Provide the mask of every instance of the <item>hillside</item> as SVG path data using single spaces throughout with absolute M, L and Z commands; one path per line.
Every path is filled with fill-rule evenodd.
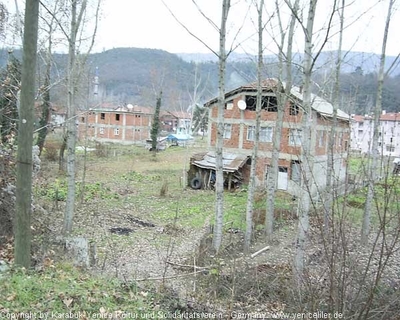
M 104 52 L 91 54 L 87 58 L 87 69 L 83 74 L 78 90 L 80 94 L 79 104 L 83 106 L 88 103 L 90 94 L 93 88 L 93 78 L 97 68 L 99 79 L 99 95 L 102 101 L 106 101 L 118 104 L 130 103 L 151 106 L 155 104 L 157 93 L 163 92 L 163 108 L 171 110 L 186 110 L 193 102 L 191 97 L 196 96 L 197 102 L 202 103 L 216 96 L 218 88 L 218 64 L 215 56 L 208 54 L 174 54 L 161 50 L 133 48 L 115 48 Z M 356 52 L 348 52 L 343 56 L 341 94 L 340 100 L 345 103 L 340 108 L 350 113 L 365 113 L 370 112 L 376 98 L 376 71 L 379 60 L 379 56 L 375 54 Z M 229 90 L 249 82 L 256 81 L 256 66 L 255 57 L 234 53 L 229 57 L 226 70 L 226 89 Z M 333 84 L 333 80 L 331 76 L 334 65 L 334 52 L 322 52 L 316 63 L 314 75 L 315 93 L 329 98 Z M 400 84 L 400 67 L 396 67 L 386 80 L 383 98 L 383 108 L 387 111 L 397 111 L 400 104 L 400 92 L 396 89 Z M 65 95 L 63 81 L 65 74 L 66 54 L 54 54 L 53 75 L 53 81 L 59 83 L 52 88 L 52 100 L 59 105 L 65 104 Z M 278 70 L 275 55 L 265 56 L 263 74 L 265 78 L 278 76 Z M 293 69 L 294 83 L 298 86 L 301 82 L 301 55 L 297 54 L 294 59 L 296 63 Z M 0 66 L 5 66 L 7 59 L 7 50 L 0 50 Z M 386 61 L 387 69 L 393 62 L 395 57 L 387 57 Z M 39 59 L 39 71 L 44 72 L 43 60 Z M 18 49 L 13 53 L 17 58 L 21 58 L 21 53 Z M 196 86 L 198 92 L 193 92 Z M 39 81 L 45 77 L 40 76 Z

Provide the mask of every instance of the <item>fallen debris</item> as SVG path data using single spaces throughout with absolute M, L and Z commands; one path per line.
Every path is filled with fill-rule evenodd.
M 130 228 L 120 227 L 113 227 L 109 229 L 110 232 L 115 234 L 122 235 L 128 235 L 133 232 L 134 232 L 134 230 Z
M 254 253 L 249 257 L 253 258 L 262 253 L 265 251 L 270 249 L 270 246 L 267 246 Z
M 143 227 L 155 227 L 155 224 L 151 223 L 152 222 L 147 222 L 131 216 L 126 216 L 127 220 L 130 221 L 130 222 Z

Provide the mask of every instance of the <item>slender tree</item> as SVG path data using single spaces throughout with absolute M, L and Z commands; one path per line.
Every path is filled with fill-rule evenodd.
M 226 43 L 226 28 L 230 6 L 230 0 L 223 0 L 222 5 L 221 25 L 219 31 L 219 52 L 218 56 L 219 60 L 218 102 L 217 134 L 216 141 L 216 147 L 215 151 L 216 155 L 216 182 L 215 186 L 216 200 L 216 212 L 213 242 L 213 246 L 216 252 L 218 252 L 222 243 L 223 223 L 224 186 L 223 163 L 223 144 L 224 122 L 225 96 L 225 82 L 226 62 L 227 56 L 225 47 Z
M 23 60 L 22 71 L 21 94 L 19 118 L 17 165 L 16 202 L 16 214 L 14 227 L 15 239 L 15 264 L 26 268 L 30 268 L 31 258 L 31 206 L 32 184 L 32 155 L 34 115 L 33 115 L 35 96 L 35 84 L 37 49 L 38 25 L 39 0 L 26 0 L 25 9 L 24 31 L 23 42 Z
M 248 189 L 248 194 L 246 210 L 246 226 L 244 248 L 245 252 L 249 252 L 252 235 L 253 225 L 254 196 L 256 185 L 255 183 L 256 177 L 257 160 L 260 134 L 261 110 L 262 94 L 263 90 L 262 79 L 263 57 L 263 17 L 262 13 L 264 8 L 264 0 L 260 0 L 259 4 L 256 4 L 258 17 L 258 46 L 257 79 L 256 113 L 255 132 L 254 142 L 251 160 L 250 177 Z
M 367 244 L 370 231 L 370 224 L 375 186 L 375 184 L 377 179 L 379 150 L 378 151 L 379 125 L 380 117 L 382 110 L 382 98 L 383 86 L 385 78 L 385 72 L 386 48 L 393 7 L 395 0 L 389 0 L 388 12 L 387 13 L 383 37 L 382 46 L 378 76 L 376 101 L 374 111 L 372 146 L 372 156 L 369 173 L 368 188 L 363 217 L 361 236 L 361 243 L 365 245 Z
M 326 234 L 328 234 L 331 215 L 332 204 L 335 196 L 334 191 L 334 184 L 333 184 L 335 175 L 334 168 L 334 163 L 335 153 L 334 149 L 337 123 L 337 114 L 339 105 L 340 83 L 340 73 L 342 62 L 342 48 L 344 24 L 344 12 L 346 1 L 342 0 L 341 2 L 341 6 L 338 11 L 339 13 L 340 24 L 339 35 L 339 40 L 337 54 L 335 65 L 335 79 L 333 97 L 332 95 L 333 114 L 332 125 L 330 130 L 328 144 L 327 172 L 326 173 L 326 186 L 324 204 L 324 230 Z
M 45 77 L 43 85 L 42 103 L 41 108 L 42 106 L 42 112 L 41 117 L 39 121 L 39 128 L 37 140 L 37 144 L 39 148 L 39 156 L 40 156 L 44 147 L 45 141 L 48 131 L 48 126 L 50 115 L 50 110 L 51 106 L 50 101 L 51 72 L 52 54 L 52 43 L 51 30 L 50 30 L 48 42 L 48 46 L 45 59 L 46 61 Z
M 282 127 L 285 108 L 289 100 L 292 83 L 292 53 L 294 32 L 299 4 L 299 0 L 295 0 L 292 10 L 287 37 L 287 45 L 286 58 L 284 52 L 284 47 L 286 35 L 283 28 L 279 8 L 280 3 L 276 0 L 276 10 L 279 21 L 279 24 L 281 36 L 280 43 L 278 44 L 279 50 L 278 56 L 279 66 L 279 75 L 282 77 L 286 69 L 286 83 L 285 88 L 282 88 L 282 79 L 278 79 L 278 84 L 276 90 L 278 105 L 277 120 L 275 126 L 271 164 L 268 174 L 267 193 L 265 227 L 265 232 L 267 239 L 270 239 L 273 233 L 275 204 L 275 195 L 278 177 L 278 166 L 280 149 L 282 132 Z
M 76 104 L 75 100 L 76 80 L 76 56 L 77 36 L 86 10 L 87 0 L 82 0 L 78 13 L 78 0 L 71 0 L 70 32 L 68 38 L 68 57 L 67 86 L 68 90 L 67 99 L 67 116 L 68 120 L 67 125 L 67 172 L 68 188 L 64 218 L 64 228 L 63 230 L 65 235 L 71 233 L 74 212 L 75 208 L 75 177 L 76 163 L 75 154 L 77 130 L 76 125 Z
M 304 32 L 305 36 L 305 43 L 303 67 L 303 104 L 302 127 L 302 139 L 301 143 L 302 149 L 302 178 L 301 182 L 302 188 L 302 192 L 299 203 L 299 214 L 296 244 L 296 251 L 294 261 L 295 274 L 299 277 L 303 274 L 304 268 L 304 260 L 306 243 L 309 226 L 309 214 L 311 206 L 312 168 L 311 139 L 311 129 L 313 121 L 312 112 L 311 89 L 311 81 L 313 61 L 312 51 L 313 45 L 313 31 L 317 0 L 310 0 L 309 3 L 307 22 Z
M 43 59 L 45 64 L 44 79 L 43 84 L 40 89 L 42 98 L 41 109 L 42 109 L 41 116 L 39 122 L 38 134 L 36 143 L 39 148 L 39 156 L 41 155 L 49 129 L 48 127 L 50 119 L 51 99 L 51 95 L 50 91 L 52 86 L 52 79 L 51 75 L 53 59 L 52 60 L 53 38 L 53 33 L 57 30 L 57 25 L 55 17 L 59 12 L 62 5 L 59 0 L 54 1 L 52 11 L 53 15 L 46 14 L 46 12 L 42 12 L 40 16 L 43 23 L 46 36 L 47 47 L 44 51 Z

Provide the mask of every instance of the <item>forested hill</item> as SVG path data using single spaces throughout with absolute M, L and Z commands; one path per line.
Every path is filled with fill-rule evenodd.
M 172 110 L 186 110 L 193 102 L 194 96 L 199 104 L 216 96 L 218 85 L 218 64 L 211 56 L 199 54 L 173 54 L 162 50 L 133 48 L 118 48 L 88 55 L 82 83 L 79 87 L 82 95 L 90 91 L 96 71 L 99 77 L 101 99 L 119 104 L 126 103 L 138 104 L 151 106 L 155 104 L 157 93 L 163 91 L 163 107 Z M 376 69 L 379 56 L 365 53 L 350 53 L 344 56 L 341 83 L 341 93 L 342 109 L 350 113 L 367 114 L 373 107 L 376 95 Z M 256 80 L 256 63 L 254 57 L 235 54 L 229 58 L 226 70 L 226 86 L 228 90 L 246 83 Z M 334 52 L 325 52 L 320 55 L 314 73 L 315 93 L 329 98 L 333 82 L 331 75 L 334 61 Z M 383 96 L 383 108 L 388 112 L 400 112 L 400 82 L 399 67 L 386 80 Z M 53 83 L 60 83 L 54 86 L 52 98 L 56 103 L 63 104 L 65 94 L 63 87 L 62 79 L 65 75 L 65 68 L 67 56 L 63 54 L 53 54 Z M 263 73 L 263 77 L 276 77 L 278 70 L 275 56 L 266 56 Z M 295 84 L 301 84 L 301 70 L 295 66 L 293 70 Z M 1 50 L 0 55 L 0 64 L 4 69 L 8 55 L 7 50 Z M 39 59 L 39 72 L 44 72 L 43 59 Z M 17 58 L 21 58 L 21 53 L 18 49 L 12 52 Z M 301 61 L 301 55 L 296 55 L 295 59 L 297 67 Z M 393 61 L 395 57 L 387 57 L 388 64 Z M 40 83 L 44 78 L 41 74 L 38 78 Z

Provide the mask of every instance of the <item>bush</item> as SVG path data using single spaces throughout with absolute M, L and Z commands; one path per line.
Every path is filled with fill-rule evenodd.
M 0 238 L 6 236 L 10 236 L 12 233 L 12 218 L 14 214 L 15 200 L 15 194 L 14 190 L 15 182 L 15 162 L 16 164 L 15 154 L 14 150 L 12 146 L 7 146 L 0 144 Z
M 97 142 L 96 141 L 95 147 L 95 151 L 94 151 L 96 156 L 99 157 L 107 157 L 108 152 L 108 148 L 107 145 Z
M 58 161 L 59 157 L 58 151 L 60 149 L 58 145 L 54 143 L 46 143 L 46 145 L 44 151 L 44 156 L 46 160 L 51 161 Z

